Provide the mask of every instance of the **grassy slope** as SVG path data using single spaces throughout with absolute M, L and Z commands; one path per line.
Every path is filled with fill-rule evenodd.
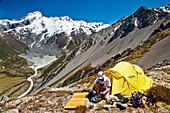
M 1 74 L 0 77 L 0 84 L 1 82 L 0 89 L 0 95 L 1 95 L 8 91 L 12 88 L 20 84 L 21 84 L 27 80 L 23 77 L 9 77 L 9 76 L 5 74 Z
M 19 95 L 23 90 L 24 89 L 28 87 L 28 83 L 26 81 L 27 77 L 33 74 L 34 73 L 32 69 L 29 68 L 26 60 L 22 58 L 17 56 L 12 56 L 14 57 L 9 57 L 8 59 L 1 62 L 0 63 L 0 67 L 4 67 L 4 69 L 0 69 L 0 97 L 4 95 L 11 96 L 13 96 L 16 91 L 21 91 L 21 92 L 17 92 L 18 94 Z M 24 86 L 24 87 L 21 86 L 25 85 Z

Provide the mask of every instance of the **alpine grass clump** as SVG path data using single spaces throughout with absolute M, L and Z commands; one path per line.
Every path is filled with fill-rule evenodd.
M 165 102 L 166 104 L 170 104 L 170 89 L 160 85 L 156 85 L 158 86 L 151 87 L 148 92 L 148 96 L 151 95 L 150 92 L 156 92 L 157 94 L 157 98 L 156 98 L 158 103 L 158 101 L 161 102 Z

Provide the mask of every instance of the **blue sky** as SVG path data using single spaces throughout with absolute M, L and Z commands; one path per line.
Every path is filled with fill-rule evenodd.
M 148 8 L 156 8 L 160 6 L 164 6 L 169 4 L 170 0 L 0 0 L 0 19 L 17 19 L 21 18 L 29 13 L 29 12 L 38 11 L 42 12 L 43 15 L 48 17 L 55 16 L 64 16 L 66 15 L 70 17 L 74 20 L 83 20 L 89 22 L 102 22 L 110 24 L 125 16 L 128 16 L 132 14 L 141 6 L 145 6 Z

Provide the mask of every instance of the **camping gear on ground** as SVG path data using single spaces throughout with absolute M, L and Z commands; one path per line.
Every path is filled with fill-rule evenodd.
M 142 93 L 138 92 L 134 92 L 133 94 L 132 92 L 131 101 L 133 105 L 133 107 L 137 108 L 138 107 L 143 108 L 144 106 L 142 100 L 143 96 Z
M 104 74 L 109 78 L 110 78 L 112 86 L 111 87 L 111 95 L 114 95 L 119 93 L 124 96 L 127 97 L 131 97 L 131 93 L 135 92 L 133 91 L 138 91 L 142 92 L 148 89 L 152 86 L 153 80 L 145 75 L 143 69 L 137 65 L 132 64 L 128 62 L 123 61 L 116 64 L 113 68 L 106 70 L 108 71 L 104 71 Z M 92 88 L 94 84 L 93 84 L 86 88 L 86 90 L 87 90 Z
M 125 110 L 126 108 L 126 106 L 122 105 L 124 104 L 118 103 L 116 104 L 116 108 L 119 108 L 121 110 Z
M 116 102 L 120 102 L 120 101 L 117 96 L 114 96 L 110 95 L 110 99 L 108 104 L 113 105 L 115 101 Z
M 101 95 L 100 94 L 98 95 L 94 95 L 96 96 L 92 97 L 92 102 L 97 103 L 101 101 L 102 99 Z
M 96 95 L 96 93 L 93 89 L 89 89 L 88 92 L 87 98 L 92 102 L 97 103 L 102 100 L 102 98 L 100 94 Z
M 127 103 L 129 100 L 129 99 L 125 97 L 119 93 L 120 94 L 115 94 L 115 96 L 117 96 L 119 100 L 119 102 L 123 103 Z

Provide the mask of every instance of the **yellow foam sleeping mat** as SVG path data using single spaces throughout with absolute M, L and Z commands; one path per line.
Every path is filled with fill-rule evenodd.
M 64 108 L 68 110 L 75 109 L 79 106 L 84 105 L 86 100 L 86 98 L 88 94 L 88 92 L 81 92 L 79 93 L 75 93 L 73 94 L 71 99 L 70 100 L 66 105 Z

